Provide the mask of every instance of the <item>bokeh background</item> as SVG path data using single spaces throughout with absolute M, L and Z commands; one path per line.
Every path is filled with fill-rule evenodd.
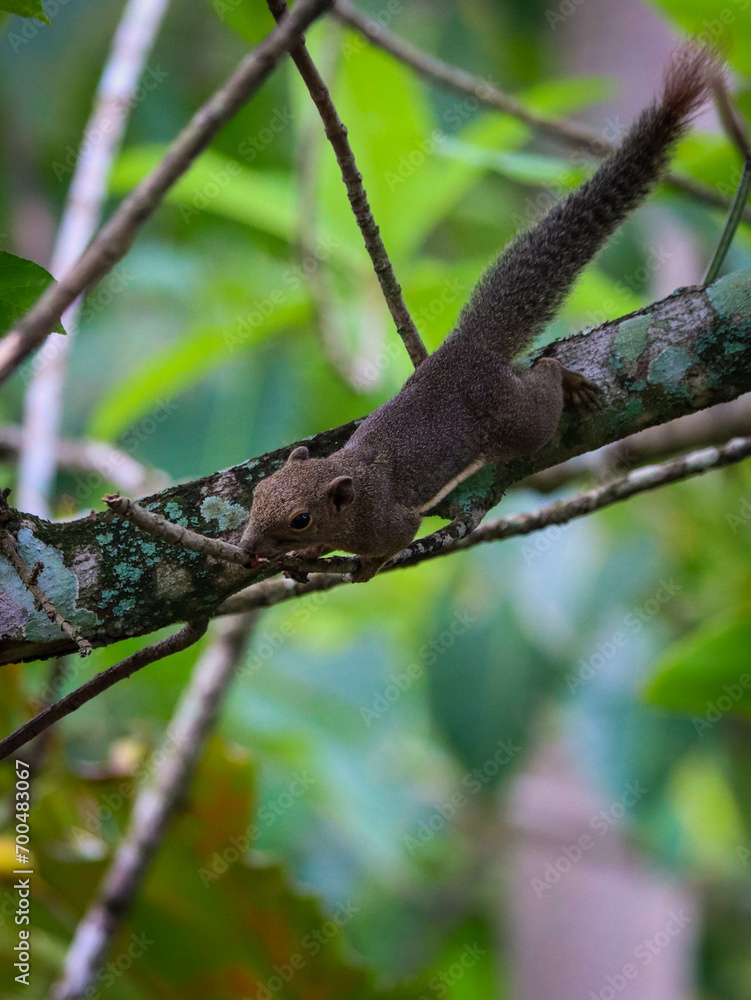
M 633 500 L 565 527 L 481 548 L 272 609 L 261 617 L 184 806 L 159 852 L 111 955 L 122 958 L 135 934 L 150 942 L 90 994 L 109 998 L 518 997 L 524 1000 L 751 998 L 751 754 L 749 728 L 751 470 L 740 465 Z M 144 230 L 129 255 L 86 301 L 66 386 L 64 435 L 117 444 L 164 483 L 196 478 L 367 412 L 396 392 L 409 371 L 352 218 L 336 164 L 292 64 L 285 63 L 217 139 Z M 535 136 L 525 125 L 433 85 L 329 19 L 309 32 L 309 42 L 348 128 L 371 203 L 417 326 L 431 350 L 447 335 L 469 290 L 498 249 L 591 169 L 563 145 Z M 677 36 L 693 30 L 727 51 L 740 109 L 750 111 L 751 19 L 749 0 L 393 0 L 360 5 L 420 47 L 509 90 L 538 112 L 575 118 L 603 131 L 624 124 L 651 98 Z M 153 666 L 92 702 L 57 726 L 34 782 L 34 970 L 30 989 L 12 984 L 11 831 L 0 842 L 0 996 L 44 997 L 60 968 L 68 943 L 125 828 L 139 783 L 159 769 L 156 749 L 201 646 Z M 46 264 L 97 81 L 122 7 L 120 0 L 59 0 L 48 27 L 9 18 L 0 37 L 0 247 Z M 262 0 L 173 3 L 149 63 L 152 84 L 135 106 L 109 192 L 113 206 L 164 153 L 165 144 L 273 24 Z M 721 229 L 723 215 L 664 187 L 625 226 L 582 280 L 545 337 L 552 339 L 623 314 L 700 279 Z M 675 170 L 731 195 L 740 159 L 709 111 L 680 147 Z M 45 685 L 46 663 L 2 668 L 1 732 L 26 719 Z M 96 506 L 113 484 L 105 474 L 60 472 L 53 510 L 61 519 Z M 136 639 L 99 652 L 71 671 L 71 686 L 148 641 Z M 20 424 L 25 378 L 21 371 L 0 398 L 0 424 Z M 530 509 L 554 497 L 516 489 L 502 502 L 503 512 Z M 725 266 L 751 266 L 749 231 L 742 226 Z M 283 983 L 275 971 L 301 953 L 305 968 Z M 15 462 L 5 458 L 2 483 L 15 485 Z M 3 770 L 0 791 L 10 792 L 12 774 Z

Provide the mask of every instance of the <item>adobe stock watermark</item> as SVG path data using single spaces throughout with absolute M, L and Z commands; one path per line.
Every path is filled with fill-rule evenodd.
M 632 958 L 611 974 L 607 975 L 603 984 L 596 990 L 590 990 L 587 1000 L 614 1000 L 632 982 L 637 979 L 641 970 L 651 964 L 687 926 L 693 923 L 693 915 L 679 908 L 669 911 L 667 922 L 651 937 L 643 939 L 633 950 Z
M 254 299 L 247 314 L 236 318 L 234 327 L 224 333 L 224 345 L 229 352 L 234 352 L 254 336 L 256 330 L 264 324 L 280 306 L 284 305 L 292 292 L 297 290 L 341 245 L 341 241 L 332 234 L 319 239 L 311 252 L 304 255 L 300 262 L 290 266 L 283 272 L 281 285 L 268 293 L 265 297 Z
M 433 665 L 439 658 L 441 654 L 452 647 L 458 637 L 466 633 L 470 625 L 477 622 L 477 616 L 465 609 L 454 613 L 451 624 L 430 640 L 419 647 L 417 659 L 413 661 L 402 671 L 390 674 L 389 683 L 381 690 L 374 693 L 369 705 L 359 707 L 360 715 L 367 728 L 383 717 L 403 694 L 411 688 L 415 681 L 424 675 L 425 668 Z
M 128 944 L 117 957 L 109 961 L 98 970 L 95 976 L 95 982 L 77 996 L 82 1000 L 98 1000 L 102 991 L 109 988 L 131 968 L 136 960 L 142 957 L 145 953 L 155 942 L 144 933 L 139 934 L 131 933 L 130 940 Z
M 6 36 L 14 53 L 18 53 L 20 49 L 36 38 L 40 31 L 48 30 L 48 26 L 32 17 L 18 18 L 20 22 L 17 31 L 13 30 L 8 32 Z M 44 0 L 44 11 L 50 23 L 54 22 L 58 15 L 68 4 L 71 0 Z
M 707 700 L 706 705 L 706 712 L 701 715 L 695 715 L 692 720 L 696 733 L 700 738 L 727 714 L 751 689 L 751 673 L 742 673 L 735 682 L 722 685 L 722 692 L 715 701 Z
M 647 790 L 639 781 L 627 783 L 619 798 L 590 818 L 587 832 L 583 832 L 572 844 L 562 845 L 559 853 L 554 861 L 546 863 L 540 877 L 534 876 L 529 882 L 538 900 L 546 892 L 552 889 L 594 847 L 598 839 L 603 837 L 619 823 L 630 809 L 646 794 Z
M 117 469 L 138 451 L 179 408 L 179 404 L 173 399 L 158 399 L 150 411 L 121 435 L 116 446 L 103 452 L 101 458 L 97 459 L 96 468 L 76 475 L 73 488 L 62 495 L 61 501 L 70 506 L 81 506 L 87 503 L 93 492 L 100 491 L 105 484 L 117 481 Z
M 51 166 L 57 180 L 61 180 L 72 172 L 80 155 L 87 154 L 102 142 L 104 137 L 119 127 L 119 117 L 104 118 L 85 132 L 78 146 L 74 148 L 70 144 L 65 147 L 64 161 L 54 160 Z M 160 66 L 148 66 L 142 76 L 127 104 L 128 111 L 142 102 L 171 74 Z
M 376 12 L 370 12 L 368 16 L 382 28 L 387 28 L 391 23 L 396 13 L 404 7 L 404 0 L 387 0 L 387 3 Z M 371 44 L 361 33 L 352 30 L 348 32 L 342 45 L 342 56 L 348 61 L 354 55 L 360 52 Z
M 494 86 L 493 82 L 483 80 L 477 90 L 477 96 L 468 96 L 461 101 L 457 101 L 441 114 L 441 124 L 432 130 L 429 136 L 418 141 L 412 150 L 401 154 L 394 168 L 385 172 L 384 177 L 391 192 L 404 183 L 425 163 L 448 138 L 445 125 L 458 130 L 481 105 L 483 99 L 491 93 Z
M 306 967 L 309 959 L 319 954 L 361 910 L 351 899 L 335 908 L 326 919 L 303 936 L 297 950 L 288 956 L 287 961 L 273 964 L 273 974 L 255 989 L 252 996 L 245 995 L 242 1000 L 270 1000 L 282 993 L 295 976 L 297 972 Z
M 427 844 L 451 822 L 488 783 L 492 782 L 502 770 L 521 752 L 521 748 L 511 740 L 498 740 L 494 753 L 481 765 L 463 774 L 459 789 L 443 802 L 436 805 L 429 818 L 418 823 L 412 835 L 404 835 L 403 841 L 408 853 L 412 856 Z
M 431 976 L 427 984 L 428 992 L 422 994 L 416 1000 L 433 1000 L 434 997 L 439 998 L 446 997 L 457 983 L 489 952 L 476 941 L 472 944 L 468 943 L 464 945 L 457 959 L 446 968 Z
M 646 626 L 672 600 L 675 595 L 683 590 L 683 586 L 672 578 L 668 580 L 661 580 L 653 595 L 642 604 L 634 606 L 630 612 L 623 619 L 623 628 L 617 630 L 606 640 L 597 644 L 595 651 L 588 656 L 580 659 L 577 671 L 567 674 L 566 681 L 569 692 L 572 693 L 602 672 L 606 665 L 614 659 L 619 649 L 625 647 L 628 641 L 629 635 L 638 635 Z
M 224 874 L 243 857 L 263 830 L 271 827 L 297 803 L 318 780 L 305 769 L 296 773 L 285 789 L 276 796 L 265 799 L 258 813 L 256 821 L 250 824 L 246 831 L 237 836 L 230 837 L 227 845 L 213 854 L 210 859 L 209 866 L 200 868 L 198 874 L 203 886 L 207 888 Z

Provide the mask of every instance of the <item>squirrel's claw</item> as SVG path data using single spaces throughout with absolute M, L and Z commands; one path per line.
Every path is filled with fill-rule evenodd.
M 564 398 L 564 405 L 585 408 L 595 408 L 601 404 L 601 388 L 581 374 L 564 368 L 563 372 L 562 383 Z

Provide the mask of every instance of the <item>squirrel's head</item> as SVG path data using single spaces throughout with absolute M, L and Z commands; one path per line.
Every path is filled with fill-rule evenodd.
M 308 448 L 301 446 L 293 450 L 284 466 L 256 485 L 249 520 L 239 544 L 251 553 L 267 560 L 288 552 L 321 544 L 336 545 L 339 529 L 354 499 L 353 479 L 349 476 L 340 474 L 331 459 L 310 459 Z

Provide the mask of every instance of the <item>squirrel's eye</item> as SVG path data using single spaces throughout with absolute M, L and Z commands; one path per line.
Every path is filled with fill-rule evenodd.
M 310 513 L 306 512 L 302 512 L 295 515 L 290 522 L 290 528 L 297 531 L 303 530 L 309 526 L 312 519 Z

